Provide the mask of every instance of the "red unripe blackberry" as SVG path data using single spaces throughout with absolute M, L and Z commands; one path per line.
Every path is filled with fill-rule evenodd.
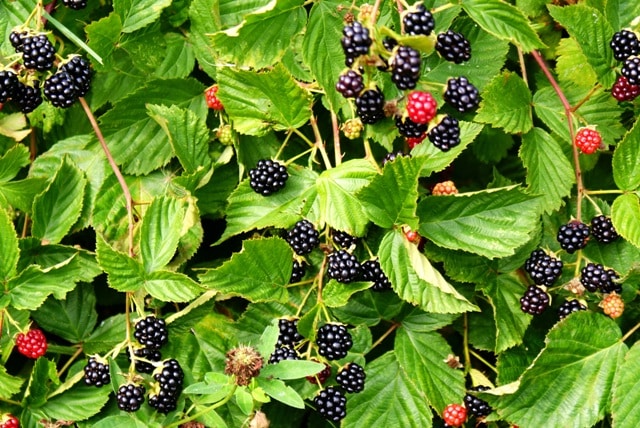
M 367 55 L 372 41 L 369 35 L 369 30 L 360 23 L 356 21 L 351 24 L 344 27 L 341 42 L 346 59 L 345 62 L 347 66 L 351 66 L 356 58 L 362 55 Z
M 70 8 L 74 10 L 80 10 L 86 8 L 87 4 L 87 0 L 62 0 L 63 5 Z
M 134 331 L 134 338 L 141 344 L 149 348 L 158 349 L 167 343 L 168 339 L 168 331 L 164 319 L 150 315 L 136 323 Z
M 25 68 L 38 70 L 39 71 L 44 71 L 52 69 L 56 53 L 55 49 L 45 34 L 38 34 L 36 35 L 28 36 L 23 39 L 23 43 L 21 48 L 23 56 L 23 64 Z
M 391 79 L 398 89 L 403 90 L 415 88 L 420 77 L 421 61 L 420 52 L 408 46 L 399 46 L 394 56 L 391 58 L 390 63 L 392 70 Z
M 488 416 L 492 411 L 492 409 L 486 401 L 482 400 L 471 394 L 467 393 L 464 398 L 464 404 L 467 411 L 470 415 L 480 418 Z M 473 391 L 485 391 L 491 389 L 486 386 L 478 386 L 471 389 Z
M 406 153 L 401 150 L 397 150 L 397 151 L 390 152 L 386 154 L 382 160 L 382 166 L 383 166 L 387 163 L 392 161 L 399 157 L 405 157 L 409 156 L 410 158 L 410 154 Z
M 563 262 L 556 258 L 549 256 L 542 249 L 537 249 L 532 252 L 525 263 L 524 268 L 536 285 L 540 285 L 551 286 L 560 276 L 562 274 Z
M 288 345 L 293 346 L 297 344 L 302 341 L 304 337 L 300 335 L 297 329 L 298 319 L 290 319 L 282 318 L 278 320 L 279 334 L 277 341 L 277 345 L 280 346 Z
M 208 108 L 218 111 L 224 110 L 224 106 L 217 96 L 217 93 L 220 87 L 216 84 L 205 90 L 205 97 Z
M 566 301 L 559 306 L 558 313 L 559 319 L 563 319 L 570 315 L 570 314 L 574 312 L 583 311 L 587 309 L 585 305 L 584 305 L 579 301 L 575 299 L 571 299 Z
M 359 365 L 355 363 L 349 363 L 345 368 L 338 372 L 336 379 L 337 382 L 346 392 L 353 393 L 361 392 L 364 388 L 366 375 L 364 369 Z
M 360 277 L 361 271 L 361 266 L 356 257 L 345 250 L 331 252 L 328 257 L 327 270 L 329 277 L 341 283 L 349 283 L 355 281 Z
M 0 103 L 3 103 L 15 96 L 17 90 L 19 85 L 19 81 L 16 74 L 10 70 L 4 70 L 0 72 Z
M 249 183 L 251 188 L 257 193 L 267 196 L 272 194 L 285 187 L 287 181 L 289 177 L 286 166 L 276 161 L 268 159 L 263 159 L 258 161 L 257 166 L 249 171 Z
M 580 281 L 585 288 L 590 292 L 594 292 L 598 290 L 604 293 L 608 293 L 615 292 L 619 293 L 623 290 L 620 285 L 614 282 L 620 278 L 615 271 L 611 269 L 605 269 L 603 265 L 594 263 L 588 263 L 581 271 Z
M 428 124 L 419 124 L 414 122 L 408 117 L 404 118 L 404 119 L 400 116 L 396 116 L 395 123 L 399 133 L 403 136 L 409 138 L 419 138 L 423 136 L 426 132 L 428 128 Z
M 47 340 L 44 334 L 40 329 L 32 328 L 25 334 L 20 332 L 16 337 L 16 347 L 20 353 L 29 358 L 36 359 L 42 356 L 46 353 L 48 347 Z
M 150 393 L 148 400 L 149 406 L 155 409 L 162 414 L 166 414 L 177 409 L 177 401 L 179 397 L 179 393 L 177 395 L 163 389 L 160 389 L 157 394 Z
M 411 12 L 406 14 L 403 18 L 404 32 L 409 35 L 430 35 L 435 27 L 435 21 L 431 13 L 425 9 L 424 4 L 418 4 Z
M 418 137 L 411 137 L 405 138 L 405 140 L 410 150 L 412 149 L 419 144 L 423 142 L 427 135 L 425 132 L 422 136 Z
M 616 100 L 620 102 L 625 101 L 632 101 L 640 95 L 640 85 L 631 85 L 628 81 L 625 76 L 619 76 L 613 86 L 611 91 L 612 95 Z
M 322 326 L 317 332 L 316 339 L 316 343 L 318 347 L 318 353 L 329 360 L 337 360 L 345 357 L 353 345 L 352 338 L 346 327 L 343 325 L 329 323 Z
M 621 70 L 621 74 L 626 78 L 629 84 L 634 85 L 640 85 L 640 57 L 629 57 L 624 63 Z
M 588 226 L 581 222 L 574 220 L 560 227 L 557 235 L 557 239 L 560 244 L 561 248 L 565 250 L 570 254 L 574 253 L 576 251 L 585 247 L 588 240 L 590 231 Z
M 542 313 L 548 306 L 550 301 L 549 295 L 543 290 L 535 285 L 531 285 L 520 300 L 521 306 L 521 310 L 526 313 L 533 315 L 538 315 Z
M 627 30 L 622 30 L 615 33 L 610 42 L 610 46 L 613 52 L 614 58 L 619 61 L 623 61 L 634 55 L 638 55 L 640 52 L 640 41 L 635 33 Z
M 377 89 L 370 89 L 365 91 L 356 97 L 356 113 L 363 123 L 368 124 L 374 124 L 385 118 L 384 107 L 385 102 L 383 94 Z
M 28 31 L 17 32 L 19 31 L 12 31 L 10 34 L 9 39 L 11 44 L 14 48 L 16 52 L 22 52 L 23 45 L 25 40 L 29 35 Z
M 357 244 L 358 238 L 353 236 L 346 232 L 338 230 L 331 228 L 331 240 L 341 248 L 345 249 L 349 249 L 353 246 Z
M 84 376 L 85 384 L 94 386 L 99 387 L 109 384 L 111 379 L 109 369 L 109 365 L 103 362 L 99 362 L 96 358 L 91 356 L 88 361 L 84 368 Z
M 437 104 L 434 98 L 429 92 L 419 91 L 413 91 L 408 94 L 406 109 L 410 119 L 414 122 L 420 124 L 427 124 L 436 116 Z
M 19 81 L 16 91 L 11 101 L 15 102 L 23 113 L 29 113 L 36 109 L 43 101 L 40 86 L 40 82 L 36 80 L 33 83 L 31 87 Z
M 365 261 L 362 265 L 362 281 L 369 281 L 374 282 L 370 289 L 373 291 L 384 291 L 391 290 L 392 286 L 388 278 L 382 270 L 378 258 L 371 260 Z
M 319 245 L 319 232 L 317 231 L 312 223 L 305 219 L 297 222 L 291 230 L 287 232 L 285 238 L 296 254 L 303 255 L 310 253 L 313 249 Z
M 460 33 L 455 32 L 451 30 L 447 30 L 446 32 L 438 34 L 435 48 L 442 58 L 448 61 L 458 64 L 467 61 L 471 58 L 471 46 L 468 40 Z
M 163 366 L 155 370 L 153 377 L 159 384 L 161 389 L 178 395 L 182 389 L 184 373 L 178 361 L 174 359 L 168 359 L 163 362 Z
M 307 381 L 313 384 L 319 384 L 317 383 L 324 384 L 331 376 L 332 370 L 329 364 L 325 363 L 324 369 L 318 373 L 314 375 L 308 376 L 306 377 Z M 316 362 L 318 360 L 313 359 L 311 359 Z
M 300 357 L 297 351 L 293 348 L 289 346 L 283 345 L 285 346 L 277 346 L 274 351 L 270 356 L 268 360 L 268 364 L 276 364 L 284 360 L 300 360 Z
M 330 386 L 318 393 L 313 401 L 318 412 L 326 419 L 334 422 L 338 422 L 346 416 L 346 399 L 343 393 L 338 389 Z
M 128 412 L 134 412 L 140 409 L 141 406 L 144 401 L 144 397 L 146 390 L 144 386 L 131 383 L 121 385 L 116 394 L 118 409 Z
M 452 427 L 458 427 L 462 425 L 466 421 L 467 417 L 467 411 L 465 407 L 459 404 L 450 404 L 445 407 L 443 414 L 443 418 L 444 422 Z
M 306 272 L 306 264 L 299 262 L 298 260 L 294 260 L 293 262 L 292 271 L 289 282 L 291 284 L 299 282 L 302 280 Z
M 462 113 L 475 109 L 479 105 L 480 99 L 479 92 L 475 86 L 469 82 L 466 77 L 461 76 L 461 77 L 448 79 L 447 86 L 444 95 L 444 100 L 455 109 Z
M 344 73 L 340 75 L 338 82 L 336 84 L 336 90 L 340 93 L 346 98 L 354 98 L 364 89 L 364 85 L 363 78 L 361 74 L 353 70 L 349 70 Z
M 589 127 L 583 127 L 578 130 L 575 137 L 575 144 L 583 153 L 587 154 L 591 154 L 598 150 L 602 143 L 602 139 L 600 133 L 596 130 Z
M 67 72 L 59 71 L 45 80 L 43 90 L 44 94 L 47 99 L 54 107 L 63 108 L 68 108 L 75 102 L 77 97 L 75 93 L 74 83 L 71 77 Z
M 76 97 L 84 97 L 90 89 L 91 77 L 92 79 L 90 65 L 85 59 L 78 55 L 75 55 L 67 62 L 60 67 L 60 71 L 66 72 L 71 78 L 73 82 Z
M 611 218 L 607 217 L 603 215 L 595 216 L 591 221 L 590 232 L 598 242 L 605 244 L 611 243 L 619 238 L 619 235 L 613 225 Z
M 0 418 L 0 428 L 19 428 L 20 424 L 18 418 L 13 415 L 9 414 L 6 414 L 1 417 Z
M 134 349 L 134 353 L 135 357 L 142 358 L 149 361 L 153 362 L 157 362 L 162 360 L 162 356 L 160 350 L 155 348 L 145 347 Z M 137 359 L 135 359 L 135 368 L 138 373 L 151 373 L 155 370 L 155 366 L 148 362 Z M 130 359 L 130 355 L 129 352 L 126 352 L 128 358 Z
M 427 136 L 431 143 L 443 152 L 445 152 L 460 144 L 460 129 L 458 120 L 447 114 L 438 124 L 428 132 Z

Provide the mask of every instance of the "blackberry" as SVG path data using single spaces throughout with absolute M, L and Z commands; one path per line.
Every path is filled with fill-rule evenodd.
M 560 276 L 562 274 L 563 262 L 556 258 L 549 256 L 543 250 L 539 249 L 532 252 L 526 261 L 524 267 L 525 271 L 529 274 L 536 285 L 540 285 L 551 286 Z
M 254 191 L 265 196 L 271 195 L 281 189 L 284 188 L 289 176 L 286 167 L 278 162 L 268 159 L 263 159 L 258 161 L 257 166 L 249 171 L 249 184 Z
M 358 238 L 355 237 L 346 232 L 334 229 L 331 229 L 331 235 L 332 241 L 340 247 L 344 249 L 348 249 L 357 244 Z
M 178 395 L 182 389 L 184 374 L 183 370 L 182 370 L 178 361 L 174 359 L 169 359 L 164 361 L 161 369 L 156 371 L 153 376 L 155 380 L 159 383 L 161 389 Z
M 338 389 L 330 386 L 319 392 L 313 400 L 315 406 L 320 415 L 326 419 L 334 422 L 338 422 L 346 416 L 346 398 L 342 392 Z
M 387 162 L 391 162 L 392 161 L 399 157 L 411 156 L 401 150 L 397 150 L 397 151 L 387 153 L 382 160 L 382 165 L 384 166 Z
M 640 51 L 640 41 L 635 33 L 627 30 L 622 30 L 615 33 L 610 42 L 610 46 L 613 52 L 614 58 L 619 61 L 625 61 L 631 56 L 637 55 Z
M 362 75 L 357 72 L 353 70 L 348 70 L 348 71 L 340 75 L 338 82 L 336 85 L 336 90 L 340 93 L 346 98 L 353 98 L 357 96 L 364 88 L 364 84 Z
M 361 392 L 364 388 L 366 375 L 364 369 L 359 365 L 355 363 L 349 363 L 346 368 L 337 373 L 336 380 L 338 383 L 346 392 L 353 393 Z
M 304 220 L 298 221 L 292 229 L 288 231 L 285 238 L 296 254 L 303 255 L 310 253 L 313 249 L 319 245 L 319 234 L 312 223 L 305 219 Z
M 621 74 L 625 77 L 630 85 L 640 85 L 640 57 L 631 57 L 625 61 L 623 65 L 621 70 Z
M 60 67 L 60 70 L 69 74 L 74 82 L 74 89 L 77 97 L 82 97 L 86 95 L 90 89 L 91 75 L 90 64 L 80 56 L 76 55 L 71 58 L 70 60 Z
M 179 396 L 163 389 L 160 389 L 157 394 L 150 394 L 148 400 L 149 406 L 160 412 L 158 413 L 167 414 L 172 411 L 176 410 L 177 406 L 177 401 Z
M 460 129 L 458 120 L 447 114 L 436 126 L 429 131 L 427 135 L 430 142 L 436 147 L 442 151 L 445 152 L 460 144 Z
M 19 81 L 16 74 L 9 70 L 0 71 L 0 103 L 3 103 L 10 99 L 14 97 L 17 91 L 19 85 Z
M 319 384 L 317 383 L 324 384 L 331 376 L 332 370 L 329 364 L 325 363 L 324 369 L 318 373 L 314 375 L 308 376 L 306 378 L 307 381 L 313 384 Z M 319 362 L 315 359 L 312 359 L 312 361 Z
M 45 34 L 38 34 L 36 35 L 28 36 L 24 38 L 22 47 L 23 61 L 24 67 L 41 71 L 52 69 L 56 53 L 55 49 Z
M 76 100 L 76 96 L 74 88 L 74 83 L 71 77 L 68 73 L 59 71 L 44 81 L 43 91 L 45 96 L 54 107 L 63 108 L 69 108 Z
M 469 41 L 460 33 L 455 32 L 451 30 L 447 30 L 446 32 L 438 34 L 435 48 L 442 58 L 448 61 L 458 64 L 467 61 L 471 58 L 471 47 Z
M 345 26 L 343 30 L 343 36 L 341 40 L 342 45 L 346 60 L 347 66 L 351 66 L 356 58 L 362 55 L 367 55 L 372 41 L 369 35 L 369 30 L 363 26 L 360 22 L 355 21 L 350 25 Z
M 79 10 L 84 9 L 87 5 L 87 0 L 62 0 L 63 5 L 70 8 L 74 10 Z
M 615 271 L 611 269 L 606 270 L 602 264 L 588 263 L 581 271 L 580 281 L 587 291 L 594 292 L 598 290 L 604 293 L 610 293 L 615 292 L 619 294 L 623 291 L 620 285 L 614 282 L 620 278 Z
M 120 386 L 117 392 L 117 404 L 119 409 L 128 412 L 133 412 L 138 411 L 144 401 L 144 397 L 146 390 L 144 386 L 130 383 Z
M 606 244 L 610 243 L 618 239 L 619 235 L 613 225 L 611 218 L 607 217 L 603 215 L 595 216 L 591 221 L 590 231 L 597 241 Z
M 283 318 L 278 320 L 279 334 L 277 344 L 278 346 L 289 345 L 293 346 L 302 341 L 305 338 L 298 333 L 297 326 L 298 320 L 296 319 L 291 320 Z
M 418 4 L 414 12 L 407 13 L 403 18 L 404 30 L 405 33 L 411 35 L 430 35 L 435 27 L 435 21 L 431 13 L 425 9 L 424 4 Z
M 270 364 L 276 364 L 284 360 L 300 360 L 300 356 L 296 350 L 288 346 L 277 346 L 274 351 L 270 356 L 268 362 Z
M 153 362 L 157 362 L 162 360 L 162 356 L 160 351 L 158 349 L 146 347 L 141 347 L 143 348 L 134 349 L 134 353 L 135 357 L 142 358 Z M 152 373 L 156 367 L 154 365 L 148 362 L 136 359 L 135 362 L 135 368 L 138 373 Z M 130 360 L 130 355 L 127 351 L 127 356 Z
M 40 88 L 40 82 L 36 80 L 33 82 L 33 86 L 28 86 L 21 82 L 19 82 L 15 93 L 12 99 L 18 106 L 23 113 L 29 113 L 36 109 L 43 101 L 43 100 Z
M 168 331 L 164 319 L 158 318 L 152 315 L 150 315 L 136 323 L 134 333 L 135 339 L 141 344 L 149 348 L 158 349 L 168 342 Z
M 367 90 L 360 94 L 356 99 L 356 112 L 361 121 L 366 124 L 374 124 L 385 118 L 384 107 L 385 101 L 382 93 L 377 88 Z
M 382 41 L 383 45 L 387 51 L 391 52 L 398 44 L 398 42 L 396 39 L 389 37 L 384 37 Z
M 399 133 L 403 136 L 409 138 L 419 138 L 423 136 L 428 128 L 428 124 L 418 124 L 414 122 L 408 117 L 404 118 L 404 119 L 400 116 L 396 116 L 395 123 Z
M 487 417 L 492 411 L 492 409 L 486 401 L 482 400 L 471 394 L 467 393 L 464 398 L 464 404 L 466 408 L 468 413 L 478 418 Z M 491 389 L 486 386 L 478 386 L 473 388 L 472 387 L 472 391 L 485 391 Z
M 559 319 L 564 319 L 569 315 L 574 312 L 583 311 L 587 309 L 586 306 L 581 303 L 575 299 L 565 301 L 559 308 L 558 313 Z
M 87 385 L 99 387 L 106 385 L 110 383 L 110 378 L 109 365 L 101 362 L 97 361 L 95 357 L 90 357 L 87 363 L 84 368 L 84 376 L 85 384 Z
M 296 283 L 301 281 L 304 276 L 306 272 L 306 265 L 294 259 L 293 264 L 291 276 L 289 282 L 291 284 Z
M 457 78 L 452 78 L 448 80 L 446 90 L 444 94 L 444 100 L 455 109 L 462 113 L 475 109 L 479 104 L 480 99 L 478 90 L 474 85 L 470 83 L 466 77 L 461 76 Z
M 531 285 L 520 300 L 521 306 L 521 310 L 526 313 L 533 315 L 538 315 L 542 313 L 548 306 L 550 301 L 549 296 L 545 291 L 535 285 Z
M 17 32 L 19 31 L 12 31 L 10 34 L 9 39 L 11 44 L 17 53 L 18 52 L 22 52 L 23 47 L 25 38 L 29 36 L 29 32 L 27 31 Z
M 346 327 L 344 325 L 334 324 L 325 324 L 317 330 L 316 343 L 318 347 L 318 353 L 330 360 L 337 360 L 345 357 L 353 345 L 352 338 Z
M 574 253 L 577 250 L 584 248 L 587 243 L 590 231 L 589 227 L 585 224 L 576 220 L 574 220 L 560 227 L 557 235 L 557 239 L 560 244 L 561 248 L 565 250 L 570 254 Z
M 365 281 L 369 281 L 374 282 L 370 289 L 373 291 L 384 291 L 391 290 L 392 286 L 388 278 L 382 270 L 378 258 L 373 260 L 368 260 L 362 264 L 362 279 Z
M 395 55 L 391 59 L 391 64 L 392 70 L 391 79 L 398 89 L 403 90 L 411 89 L 415 88 L 420 76 L 421 61 L 420 52 L 408 46 L 400 46 L 397 50 Z
M 340 251 L 335 251 L 329 254 L 328 259 L 328 273 L 329 277 L 343 283 L 349 283 L 358 279 L 361 273 L 361 266 L 356 257 L 345 250 L 338 250 Z
M 611 90 L 611 94 L 616 100 L 620 102 L 627 101 L 632 101 L 640 95 L 640 86 L 636 85 L 630 85 L 625 76 L 619 76 L 613 86 Z

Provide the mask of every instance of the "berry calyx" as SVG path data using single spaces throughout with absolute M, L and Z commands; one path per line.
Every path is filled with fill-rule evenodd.
M 619 235 L 613 225 L 611 218 L 607 217 L 603 215 L 595 216 L 591 221 L 590 229 L 591 233 L 597 241 L 601 243 L 606 244 L 613 242 L 619 238 Z
M 331 252 L 328 257 L 328 267 L 327 272 L 329 277 L 341 283 L 349 283 L 358 279 L 361 273 L 361 266 L 356 257 L 345 250 Z
M 316 337 L 316 343 L 318 347 L 318 353 L 329 360 L 337 360 L 345 357 L 353 345 L 352 338 L 346 327 L 344 325 L 328 323 L 318 329 Z
M 559 228 L 557 235 L 557 240 L 560 244 L 561 248 L 567 251 L 567 253 L 571 254 L 578 250 L 583 248 L 586 246 L 589 236 L 590 231 L 589 226 L 577 220 L 573 220 Z
M 452 78 L 448 80 L 446 89 L 443 96 L 446 102 L 455 109 L 462 113 L 475 109 L 479 104 L 480 100 L 479 91 L 474 85 L 470 83 L 466 77 L 461 76 L 457 78 Z
M 460 33 L 455 32 L 451 30 L 447 30 L 446 32 L 438 34 L 435 48 L 442 58 L 448 61 L 458 64 L 467 61 L 471 58 L 471 46 L 468 40 Z
M 466 408 L 462 405 L 458 404 L 450 404 L 445 407 L 443 414 L 443 419 L 446 424 L 452 427 L 458 427 L 462 425 L 466 421 L 467 417 L 467 412 Z
M 128 383 L 121 386 L 118 390 L 116 395 L 117 403 L 119 409 L 128 412 L 134 412 L 140 409 L 141 406 L 144 401 L 144 397 L 146 390 L 144 386 L 132 383 Z
M 432 195 L 437 196 L 445 196 L 458 194 L 458 190 L 455 185 L 454 182 L 449 180 L 450 181 L 446 181 L 438 183 L 434 186 L 432 191 Z
M 274 160 L 266 159 L 258 160 L 257 166 L 249 171 L 249 182 L 250 186 L 255 192 L 265 196 L 270 195 L 284 188 L 289 177 L 286 166 Z
M 93 356 L 88 359 L 88 361 L 84 368 L 84 376 L 85 384 L 87 385 L 99 387 L 109 384 L 111 379 L 109 369 L 109 364 Z
M 602 307 L 604 313 L 613 319 L 620 317 L 624 311 L 624 302 L 621 297 L 621 296 L 615 293 L 607 295 L 601 302 L 599 306 Z
M 621 69 L 621 73 L 627 80 L 629 84 L 634 85 L 640 85 L 640 57 L 629 57 L 624 63 Z
M 482 418 L 488 416 L 492 411 L 492 409 L 487 402 L 469 393 L 467 393 L 464 398 L 464 404 L 466 409 L 469 414 L 478 418 Z M 471 389 L 473 391 L 485 391 L 491 389 L 486 386 L 478 386 Z
M 297 255 L 304 255 L 310 253 L 313 249 L 319 245 L 319 233 L 313 224 L 305 219 L 297 222 L 291 230 L 287 232 L 285 239 Z
M 633 85 L 628 82 L 627 78 L 623 76 L 619 76 L 613 86 L 611 90 L 612 95 L 616 100 L 620 102 L 625 101 L 631 101 L 635 99 L 640 93 L 640 85 Z
M 392 71 L 391 79 L 398 89 L 403 90 L 415 88 L 420 76 L 421 59 L 419 51 L 407 46 L 399 46 L 394 56 L 391 57 L 390 63 Z
M 167 343 L 168 339 L 168 331 L 164 319 L 150 315 L 135 324 L 134 333 L 134 338 L 141 344 L 149 348 L 158 349 Z
M 47 340 L 43 332 L 40 329 L 34 328 L 25 333 L 19 333 L 16 338 L 16 345 L 19 352 L 29 358 L 36 359 L 46 354 L 48 346 Z
M 368 260 L 362 264 L 362 281 L 370 281 L 374 284 L 369 288 L 373 291 L 377 291 L 378 292 L 390 290 L 392 289 L 392 285 L 388 278 L 382 270 L 378 259 Z
M 217 93 L 219 89 L 219 85 L 215 84 L 205 90 L 205 95 L 206 101 L 208 108 L 212 109 L 216 111 L 220 111 L 224 110 L 224 106 L 217 96 Z
M 584 305 L 579 301 L 575 299 L 565 301 L 559 308 L 558 313 L 559 319 L 564 319 L 572 313 L 580 311 L 583 311 L 587 309 L 585 305 Z
M 336 89 L 343 97 L 348 98 L 354 98 L 365 88 L 363 78 L 361 74 L 353 70 L 349 70 L 344 73 L 340 75 L 338 82 L 336 84 Z
M 526 313 L 533 315 L 538 315 L 542 313 L 548 306 L 550 301 L 549 295 L 541 288 L 534 285 L 530 285 L 520 301 L 521 305 L 521 310 Z
M 11 414 L 6 414 L 1 417 L 0 418 L 0 428 L 19 428 L 20 424 L 18 418 Z
M 598 150 L 602 143 L 602 139 L 600 133 L 596 130 L 592 128 L 588 127 L 583 127 L 578 130 L 575 137 L 575 144 L 583 153 L 587 154 L 591 154 Z
M 435 21 L 432 14 L 428 11 L 426 9 L 424 5 L 420 3 L 411 9 L 403 18 L 404 32 L 409 35 L 430 35 L 435 27 Z
M 245 386 L 249 384 L 253 378 L 259 375 L 260 371 L 264 364 L 264 360 L 260 353 L 253 348 L 248 346 L 239 346 L 227 352 L 225 364 L 225 373 L 231 375 L 235 375 L 235 383 L 239 386 Z
M 563 262 L 556 258 L 549 256 L 542 249 L 537 249 L 532 252 L 525 263 L 524 268 L 536 285 L 540 285 L 551 286 L 560 276 L 562 274 Z
M 413 91 L 408 94 L 406 108 L 409 118 L 414 122 L 418 124 L 427 124 L 435 117 L 437 109 L 437 104 L 434 98 L 429 92 L 421 91 Z
M 622 61 L 640 53 L 640 41 L 634 32 L 626 30 L 622 30 L 615 33 L 612 38 L 609 44 L 613 52 L 615 60 Z
M 364 369 L 359 365 L 355 363 L 349 363 L 345 368 L 337 373 L 336 380 L 341 387 L 348 393 L 355 393 L 360 392 L 364 389 L 366 376 Z
M 338 422 L 346 416 L 346 398 L 342 392 L 338 389 L 330 386 L 320 392 L 314 397 L 313 401 L 317 411 L 326 419 L 334 422 Z
M 443 152 L 447 152 L 452 148 L 457 146 L 461 143 L 460 136 L 459 121 L 450 115 L 446 115 L 436 126 L 429 131 L 427 135 L 432 144 Z
M 362 123 L 369 124 L 374 124 L 385 118 L 384 107 L 385 102 L 382 92 L 378 88 L 366 90 L 356 97 L 356 112 Z
M 341 129 L 346 137 L 351 140 L 359 138 L 364 128 L 362 121 L 358 118 L 352 118 L 354 119 L 349 119 L 342 125 Z

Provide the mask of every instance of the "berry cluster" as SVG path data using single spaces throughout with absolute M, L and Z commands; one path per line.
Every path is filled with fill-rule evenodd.
M 526 261 L 524 267 L 525 270 L 530 276 L 536 285 L 551 286 L 560 276 L 562 274 L 563 262 L 556 258 L 549 256 L 542 249 L 537 249 L 532 252 Z
M 355 281 L 360 277 L 362 269 L 361 265 L 354 255 L 345 250 L 339 250 L 333 252 L 328 255 L 328 265 L 327 272 L 329 277 L 341 283 L 349 283 Z
M 600 133 L 596 130 L 592 128 L 586 127 L 578 130 L 575 137 L 575 144 L 583 153 L 587 154 L 591 154 L 598 150 L 602 144 L 602 139 Z
M 346 367 L 339 371 L 336 377 L 336 380 L 341 387 L 348 393 L 356 393 L 364 390 L 366 375 L 364 369 L 359 365 L 355 363 L 349 363 Z
M 94 356 L 91 356 L 84 368 L 84 376 L 85 384 L 98 387 L 109 384 L 111 380 L 109 368 L 109 364 L 101 359 Z
M 574 220 L 560 227 L 557 234 L 557 239 L 560 244 L 561 248 L 567 251 L 567 253 L 571 254 L 578 250 L 583 248 L 586 246 L 589 236 L 590 229 L 588 225 L 576 220 Z
M 619 237 L 618 233 L 613 225 L 611 218 L 607 217 L 603 215 L 598 215 L 591 220 L 590 230 L 591 234 L 597 241 L 601 243 L 606 244 L 616 241 Z
M 179 396 L 182 390 L 184 375 L 183 371 L 178 361 L 174 359 L 170 359 L 164 361 L 162 366 L 155 370 L 153 377 L 157 383 L 154 386 L 153 391 L 149 396 L 149 406 L 155 409 L 160 413 L 166 414 L 176 409 Z
M 300 255 L 300 256 L 308 254 L 319 245 L 319 233 L 315 227 L 310 221 L 304 219 L 297 222 L 293 228 L 287 232 L 285 238 L 296 254 Z
M 338 422 L 346 416 L 346 398 L 343 392 L 340 389 L 330 386 L 322 390 L 314 397 L 313 401 L 317 411 L 326 419 L 334 422 Z
M 603 309 L 604 314 L 609 316 L 614 319 L 619 317 L 623 314 L 624 310 L 624 302 L 621 297 L 621 296 L 615 293 L 608 294 L 601 302 L 600 305 Z
M 217 111 L 223 111 L 224 107 L 222 103 L 218 97 L 217 98 L 217 94 L 219 87 L 216 83 L 205 90 L 205 97 L 208 108 Z
M 299 360 L 300 356 L 295 349 L 300 342 L 304 340 L 304 337 L 300 335 L 297 329 L 298 319 L 293 319 L 282 318 L 278 320 L 279 334 L 275 351 L 271 355 L 268 361 L 270 364 L 274 364 L 284 360 Z
M 559 319 L 563 319 L 570 315 L 570 314 L 574 312 L 583 311 L 588 308 L 579 301 L 575 299 L 565 301 L 559 308 L 558 313 Z
M 287 181 L 289 177 L 286 167 L 280 163 L 276 161 L 268 159 L 263 159 L 258 161 L 257 166 L 249 171 L 249 182 L 250 186 L 255 192 L 265 196 L 270 195 L 285 187 Z
M 358 238 L 355 237 L 344 231 L 333 229 L 331 229 L 331 237 L 333 242 L 343 249 L 349 250 L 350 249 L 357 244 Z
M 362 275 L 361 279 L 364 281 L 370 281 L 374 284 L 369 288 L 373 291 L 380 292 L 390 290 L 392 289 L 392 285 L 388 278 L 382 270 L 378 258 L 370 260 L 365 261 L 362 265 Z
M 457 404 L 450 404 L 445 407 L 443 414 L 443 419 L 445 423 L 449 426 L 454 427 L 459 427 L 466 421 L 467 417 L 467 409 L 463 405 Z
M 35 328 L 31 328 L 26 334 L 22 333 L 19 333 L 16 338 L 16 347 L 21 354 L 29 358 L 36 359 L 42 356 L 46 353 L 48 346 L 47 340 L 42 330 Z
M 134 349 L 135 363 L 136 370 L 141 373 L 151 373 L 154 369 L 154 365 L 142 360 L 143 359 L 153 362 L 160 361 L 162 357 L 159 349 L 168 342 L 168 331 L 164 319 L 158 318 L 154 316 L 150 315 L 136 323 L 134 329 L 134 337 L 143 347 Z
M 445 196 L 458 194 L 458 190 L 455 185 L 454 181 L 447 180 L 447 181 L 436 183 L 431 191 L 432 195 L 437 196 Z
M 541 288 L 534 285 L 530 285 L 520 301 L 522 311 L 534 315 L 539 315 L 547 308 L 550 302 L 550 296 Z
M 603 293 L 621 293 L 622 290 L 621 285 L 615 282 L 620 278 L 613 269 L 605 269 L 602 264 L 588 263 L 581 271 L 580 281 L 587 291 L 594 292 L 599 291 Z
M 128 383 L 119 387 L 116 396 L 117 404 L 119 409 L 128 412 L 134 412 L 140 409 L 145 399 L 146 388 L 142 385 L 134 383 Z
M 612 89 L 612 95 L 619 101 L 630 101 L 636 98 L 640 92 L 640 56 L 640 41 L 636 33 L 626 30 L 622 30 L 615 33 L 610 41 L 609 45 L 613 52 L 614 58 L 618 61 L 624 62 L 621 69 L 621 76 L 619 76 Z
M 316 344 L 318 347 L 318 353 L 329 360 L 337 360 L 345 357 L 353 345 L 352 338 L 346 327 L 344 325 L 328 323 L 320 327 L 316 336 Z
M 294 260 L 293 263 L 292 267 L 292 271 L 289 282 L 291 284 L 299 282 L 302 280 L 306 273 L 306 264 L 297 260 Z
M 468 414 L 478 419 L 482 419 L 489 415 L 493 411 L 489 404 L 485 401 L 469 393 L 467 393 L 464 398 L 464 404 Z M 471 391 L 485 391 L 491 389 L 486 386 L 477 386 L 472 388 L 471 387 Z

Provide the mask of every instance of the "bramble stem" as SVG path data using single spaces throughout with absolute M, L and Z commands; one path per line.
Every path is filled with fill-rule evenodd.
M 340 164 L 342 159 L 340 135 L 337 116 L 335 112 L 331 111 L 332 129 L 333 133 L 334 147 L 334 152 L 335 164 L 336 166 Z
M 519 63 L 522 75 L 522 79 L 523 79 L 526 86 L 529 87 L 527 73 L 525 61 L 524 56 L 522 49 L 518 46 L 517 45 L 517 50 L 519 61 Z
M 400 326 L 400 323 L 398 323 L 394 322 L 385 333 L 380 336 L 371 346 L 370 348 L 365 354 L 372 350 L 379 345 L 396 329 Z
M 229 394 L 225 398 L 211 406 L 206 408 L 195 414 L 188 417 L 175 422 L 166 426 L 166 428 L 173 428 L 194 420 L 226 404 L 234 395 L 238 385 L 234 385 Z
M 480 361 L 486 366 L 492 370 L 493 372 L 498 373 L 497 369 L 491 364 L 484 359 L 484 358 L 474 351 L 470 349 L 469 351 L 474 357 Z
M 57 376 L 59 377 L 70 367 L 79 355 L 83 352 L 83 348 L 79 347 L 76 352 L 72 355 L 62 368 L 58 371 Z
M 620 342 L 623 342 L 631 336 L 634 332 L 640 328 L 640 323 L 638 323 L 625 334 L 620 340 Z
M 471 361 L 469 345 L 468 340 L 468 329 L 469 327 L 468 322 L 468 317 L 466 312 L 464 315 L 463 345 L 464 353 L 464 367 L 465 373 L 468 373 L 471 368 Z
M 331 163 L 328 157 L 322 137 L 315 116 L 310 117 L 310 122 L 315 138 L 315 143 L 316 147 L 320 150 L 326 169 L 331 169 Z

